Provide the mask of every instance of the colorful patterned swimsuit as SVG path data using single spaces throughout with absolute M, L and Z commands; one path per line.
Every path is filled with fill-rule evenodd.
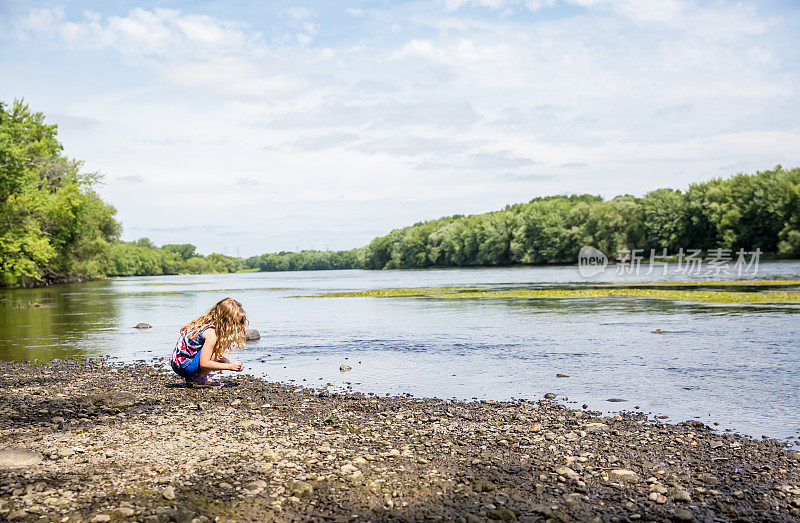
M 190 338 L 188 334 L 180 336 L 173 350 L 170 361 L 172 367 L 175 372 L 183 377 L 191 379 L 195 377 L 199 372 L 199 362 L 200 352 L 205 341 L 204 333 L 207 329 L 215 327 L 209 324 L 203 327 L 196 336 Z

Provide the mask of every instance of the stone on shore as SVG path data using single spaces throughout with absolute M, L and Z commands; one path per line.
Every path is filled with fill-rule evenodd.
M 174 500 L 176 497 L 174 489 L 171 485 L 164 488 L 161 493 L 164 498 L 165 499 L 170 500 Z
M 250 328 L 245 330 L 245 340 L 248 341 L 252 341 L 259 340 L 261 337 L 260 332 L 256 329 Z
M 677 491 L 676 491 L 673 497 L 674 500 L 680 502 L 687 502 L 685 503 L 691 502 L 691 497 L 688 491 L 684 490 L 679 490 Z
M 6 447 L 0 449 L 0 469 L 12 469 L 29 467 L 40 462 L 43 458 L 40 453 L 32 451 L 19 447 Z
M 346 364 L 342 364 L 339 368 L 340 372 L 346 372 L 351 370 L 352 368 L 352 367 Z
M 291 494 L 299 498 L 305 497 L 311 495 L 314 489 L 312 485 L 304 481 L 295 481 L 289 484 L 289 490 Z
M 553 470 L 558 474 L 567 478 L 571 478 L 575 477 L 579 475 L 576 471 L 566 466 L 558 466 Z
M 608 476 L 610 481 L 625 483 L 636 483 L 639 479 L 638 475 L 634 472 L 630 470 L 624 469 L 613 469 L 608 472 Z

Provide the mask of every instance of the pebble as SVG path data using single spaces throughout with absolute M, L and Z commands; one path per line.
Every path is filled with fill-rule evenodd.
M 134 328 L 139 329 L 149 329 L 153 326 L 147 323 L 141 322 L 142 323 L 138 323 Z
M 96 514 L 90 521 L 93 523 L 106 523 L 110 521 L 111 519 L 110 515 L 106 514 Z
M 680 520 L 681 521 L 690 521 L 694 519 L 694 517 L 692 513 L 688 510 L 684 509 L 680 509 L 676 511 L 676 519 Z
M 71 457 L 75 454 L 75 450 L 71 448 L 65 447 L 63 447 L 58 449 L 57 454 L 59 458 Z
M 173 486 L 169 485 L 162 490 L 162 495 L 165 499 L 170 500 L 174 500 L 176 497 L 175 492 Z
M 113 515 L 119 518 L 126 518 L 131 517 L 135 515 L 135 509 L 128 507 L 118 507 L 113 511 Z
M 303 481 L 295 481 L 290 484 L 288 490 L 295 496 L 299 498 L 305 497 L 311 495 L 314 489 L 311 484 Z
M 338 371 L 343 372 L 351 371 L 352 367 L 346 364 L 341 364 Z
M 606 430 L 609 426 L 607 424 L 598 422 L 594 422 L 583 425 L 582 429 L 588 432 L 598 432 Z
M 340 472 L 344 475 L 349 475 L 354 474 L 360 472 L 355 466 L 349 463 L 348 464 L 342 465 L 340 468 Z
M 570 478 L 575 477 L 579 475 L 576 471 L 566 466 L 558 466 L 553 470 L 558 474 Z
M 673 497 L 674 500 L 680 502 L 691 502 L 691 497 L 689 493 L 685 490 L 679 490 L 677 491 L 676 491 Z
M 268 487 L 268 483 L 266 481 L 262 480 L 257 480 L 251 482 L 247 484 L 247 488 L 251 490 L 263 490 L 267 488 Z
M 608 476 L 610 481 L 619 482 L 623 482 L 630 483 L 637 482 L 639 479 L 638 475 L 634 472 L 630 470 L 624 469 L 613 469 L 608 472 Z

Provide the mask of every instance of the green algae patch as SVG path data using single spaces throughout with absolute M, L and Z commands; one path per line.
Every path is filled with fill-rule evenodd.
M 362 291 L 346 291 L 321 293 L 312 297 L 321 297 L 325 298 L 340 297 L 404 297 L 408 296 L 413 297 L 417 296 L 450 297 L 444 295 L 463 292 L 479 292 L 482 288 L 474 287 L 425 287 L 421 288 L 396 288 L 378 289 Z M 294 296 L 297 297 L 307 297 L 305 296 Z
M 642 286 L 653 287 L 702 287 L 727 286 L 750 287 L 785 286 L 800 286 L 800 280 L 721 280 L 717 281 L 713 280 L 708 280 L 704 281 L 656 281 L 629 283 L 622 283 L 614 284 L 615 287 L 638 287 Z
M 800 304 L 800 293 L 789 291 L 774 291 L 752 292 L 725 291 L 624 288 L 606 287 L 587 289 L 528 289 L 494 290 L 475 288 L 393 288 L 362 291 L 325 293 L 315 296 L 320 298 L 341 297 L 425 297 L 449 299 L 484 298 L 523 298 L 546 299 L 603 298 L 638 298 L 672 300 L 700 303 L 737 304 Z

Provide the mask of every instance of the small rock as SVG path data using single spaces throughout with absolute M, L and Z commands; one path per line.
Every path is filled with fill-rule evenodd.
M 352 460 L 352 463 L 357 466 L 362 466 L 367 464 L 368 463 L 366 459 L 360 456 Z
M 615 469 L 608 472 L 609 480 L 617 482 L 637 482 L 639 479 L 638 475 L 634 472 L 630 470 L 624 469 Z
M 68 457 L 73 456 L 76 452 L 72 449 L 67 447 L 63 447 L 58 449 L 57 453 L 60 458 Z
M 800 452 L 796 451 L 789 453 L 789 459 L 800 462 Z
M 556 394 L 554 393 L 546 393 L 544 396 L 545 399 L 552 399 L 556 398 Z
M 618 398 L 610 398 L 606 400 L 606 401 L 614 403 L 619 402 L 627 402 L 627 400 L 626 399 Z
M 170 500 L 174 500 L 176 497 L 174 490 L 174 489 L 171 485 L 166 487 L 162 490 L 162 495 L 165 499 Z
M 342 364 L 339 368 L 340 372 L 346 372 L 351 370 L 352 368 L 352 367 L 346 364 Z
M 556 376 L 558 378 L 569 378 L 570 376 L 565 374 L 557 373 Z
M 340 472 L 344 475 L 351 475 L 360 472 L 355 466 L 349 463 L 346 464 L 340 467 Z
M 593 422 L 587 424 L 582 427 L 586 432 L 599 432 L 607 429 L 609 427 L 605 423 Z
M 314 489 L 312 485 L 306 482 L 302 481 L 295 481 L 289 484 L 289 490 L 291 494 L 299 498 L 305 497 L 311 495 Z
M 684 509 L 680 509 L 676 511 L 676 519 L 680 520 L 681 521 L 690 521 L 694 519 L 693 514 L 688 510 Z
M 541 426 L 540 423 L 534 423 L 531 427 L 530 431 L 536 433 L 540 431 L 541 430 Z
M 142 322 L 143 323 L 139 323 L 133 328 L 140 329 L 148 329 L 152 328 L 152 325 Z
M 256 329 L 255 329 L 250 328 L 245 330 L 245 340 L 248 341 L 252 341 L 259 340 L 261 337 L 260 332 Z
M 107 514 L 96 514 L 90 521 L 93 523 L 105 523 L 110 521 L 111 517 Z
M 232 489 L 233 487 L 234 486 L 229 483 L 225 482 L 221 482 L 220 481 L 219 486 L 221 489 Z
M 250 482 L 247 486 L 248 489 L 253 490 L 263 490 L 267 488 L 268 484 L 266 481 L 262 480 L 255 480 L 257 481 Z
M 10 521 L 13 520 L 25 518 L 27 516 L 27 512 L 23 510 L 17 510 L 10 512 L 6 517 L 6 519 Z
M 690 493 L 684 490 L 679 490 L 674 494 L 673 498 L 675 501 L 684 502 L 691 502 L 691 498 Z
M 659 328 L 652 331 L 652 332 L 656 334 L 662 334 L 665 332 L 661 329 Z
M 120 507 L 113 510 L 113 515 L 119 518 L 126 518 L 131 517 L 135 515 L 135 509 L 128 507 Z
M 570 468 L 565 466 L 558 466 L 553 470 L 558 474 L 566 477 L 571 478 L 578 476 L 577 472 Z
M 19 447 L 6 447 L 1 449 L 0 450 L 0 469 L 10 469 L 23 468 L 37 464 L 43 459 L 42 455 L 37 452 L 32 451 Z

